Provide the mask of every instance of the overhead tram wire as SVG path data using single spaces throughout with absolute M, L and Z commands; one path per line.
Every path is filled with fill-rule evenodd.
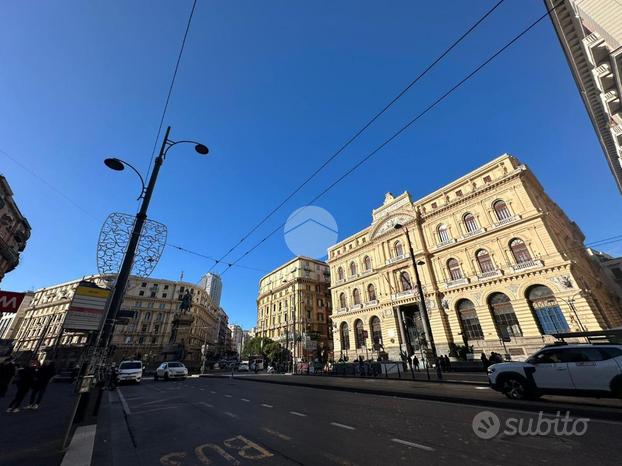
M 194 0 L 189 16 L 181 45 L 174 70 L 170 85 L 168 91 L 159 126 L 152 150 L 152 154 L 150 160 L 147 172 L 147 177 L 148 177 L 152 166 L 164 121 L 174 86 L 179 67 L 185 46 L 190 27 L 197 3 L 197 0 Z
M 482 16 L 466 31 L 446 49 L 430 64 L 421 72 L 403 89 L 387 104 L 369 120 L 335 152 L 327 159 L 309 176 L 297 187 L 291 192 L 253 227 L 215 263 L 209 271 L 213 270 L 214 267 L 236 249 L 251 235 L 270 218 L 329 164 L 347 148 L 381 116 L 390 108 L 457 46 L 490 15 L 506 0 L 500 0 Z
M 562 4 L 563 0 L 559 0 L 553 7 L 549 8 L 546 12 L 515 36 L 508 42 L 447 91 L 430 104 L 425 109 L 404 125 L 397 131 L 368 154 L 307 203 L 307 205 L 311 205 L 348 176 L 356 170 L 413 125 L 420 119 L 468 81 L 491 62 L 498 56 L 510 47 L 545 18 L 560 5 Z M 227 272 L 230 268 L 252 252 L 278 231 L 284 227 L 287 223 L 282 223 L 273 230 L 271 232 L 225 268 L 221 275 Z M 296 212 L 288 220 L 296 216 Z

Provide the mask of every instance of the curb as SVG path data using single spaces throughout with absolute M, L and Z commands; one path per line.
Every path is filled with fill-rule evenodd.
M 470 398 L 402 392 L 378 389 L 310 384 L 294 381 L 263 380 L 258 378 L 240 377 L 233 377 L 237 380 L 302 387 L 307 388 L 384 396 L 461 404 L 473 406 L 482 406 L 503 409 L 511 409 L 529 412 L 542 412 L 546 414 L 556 415 L 560 412 L 569 412 L 572 417 L 582 417 L 619 422 L 622 418 L 622 409 L 610 406 L 606 407 L 583 405 L 576 406 L 546 401 L 547 405 L 541 405 L 542 401 L 527 401 L 523 402 L 510 400 L 481 400 Z M 231 378 L 230 376 L 214 375 L 204 375 L 204 377 L 223 378 Z

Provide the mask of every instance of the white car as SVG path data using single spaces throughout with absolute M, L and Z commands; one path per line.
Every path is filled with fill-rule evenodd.
M 237 368 L 238 373 L 239 372 L 248 372 L 249 370 L 249 362 L 247 361 L 241 361 Z
M 548 345 L 523 362 L 509 362 L 490 365 L 488 369 L 488 379 L 492 388 L 503 393 L 510 399 L 533 399 L 545 394 L 571 395 L 575 396 L 622 397 L 622 345 L 604 344 L 581 344 L 565 345 Z
M 129 361 L 123 361 L 119 364 L 116 375 L 117 383 L 126 382 L 131 382 L 140 383 L 142 379 L 143 373 L 143 366 L 141 360 L 133 360 Z
M 184 364 L 180 362 L 163 362 L 156 370 L 154 377 L 154 382 L 161 378 L 165 380 L 173 379 L 178 378 L 185 379 L 188 375 L 188 371 Z

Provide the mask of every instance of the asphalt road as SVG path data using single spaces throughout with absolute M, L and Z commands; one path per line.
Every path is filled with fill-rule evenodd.
M 93 464 L 190 466 L 209 464 L 249 464 L 376 465 L 425 463 L 438 464 L 619 464 L 619 440 L 622 436 L 622 423 L 610 421 L 579 421 L 575 426 L 580 435 L 555 435 L 529 436 L 504 433 L 511 426 L 534 427 L 537 414 L 494 408 L 488 409 L 499 418 L 500 433 L 488 440 L 477 437 L 472 427 L 474 416 L 488 408 L 450 403 L 303 388 L 230 379 L 203 378 L 171 382 L 144 381 L 140 386 L 124 386 L 119 389 L 122 400 L 108 404 L 112 414 L 109 421 L 116 434 L 105 436 L 110 429 L 102 428 L 96 439 L 97 450 Z M 487 414 L 480 425 L 483 432 L 492 432 L 485 426 L 495 426 Z M 123 416 L 113 414 L 126 405 L 127 427 Z M 551 426 L 554 418 L 548 416 L 540 424 Z M 558 430 L 564 426 L 558 421 Z

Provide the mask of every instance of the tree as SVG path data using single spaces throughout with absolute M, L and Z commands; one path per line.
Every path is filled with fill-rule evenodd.
M 254 337 L 246 341 L 242 354 L 243 358 L 247 359 L 253 356 L 259 356 L 266 357 L 266 349 L 270 344 L 274 343 L 270 338 L 264 337 Z

